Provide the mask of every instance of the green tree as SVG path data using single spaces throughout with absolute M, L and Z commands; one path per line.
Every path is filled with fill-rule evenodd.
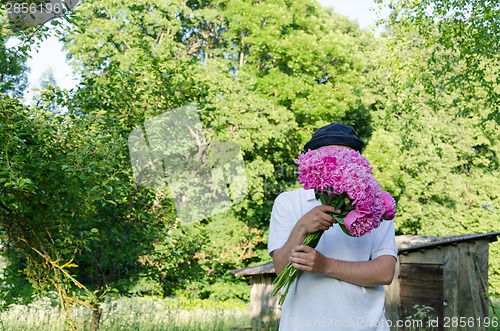
M 494 121 L 485 121 L 491 114 L 489 88 L 476 81 L 465 81 L 457 85 L 457 74 L 465 70 L 466 62 L 446 63 L 432 60 L 450 53 L 436 45 L 428 45 L 428 35 L 421 36 L 417 27 L 412 33 L 393 25 L 391 38 L 385 39 L 386 45 L 382 59 L 386 59 L 372 78 L 378 85 L 372 84 L 375 92 L 385 96 L 384 107 L 379 107 L 373 117 L 375 132 L 365 152 L 376 165 L 375 169 L 384 186 L 398 197 L 398 215 L 395 228 L 401 233 L 429 235 L 447 235 L 496 231 L 500 224 L 498 213 L 500 179 L 498 157 L 499 153 L 500 129 Z M 499 248 L 495 242 L 491 247 L 490 272 L 491 293 L 498 295 L 500 272 L 498 261 Z M 496 59 L 484 59 L 486 80 L 493 81 L 498 65 Z M 473 90 L 471 98 L 463 97 Z M 466 93 L 461 85 L 471 88 Z M 442 37 L 433 35 L 435 41 Z M 431 33 L 440 34 L 439 29 Z
M 11 97 L 2 99 L 2 144 L 5 154 L 2 158 L 0 184 L 1 219 L 6 241 L 26 257 L 28 277 L 38 286 L 49 284 L 56 286 L 67 304 L 71 299 L 69 292 L 74 284 L 88 288 L 85 300 L 93 306 L 92 329 L 98 329 L 101 302 L 111 291 L 127 293 L 137 279 L 146 277 L 162 283 L 164 294 L 182 293 L 215 298 L 247 297 L 241 293 L 247 284 L 235 281 L 227 270 L 269 260 L 265 247 L 265 232 L 274 198 L 280 191 L 296 186 L 293 160 L 316 127 L 335 120 L 349 122 L 365 136 L 371 135 L 370 110 L 373 106 L 373 97 L 364 93 L 365 76 L 373 64 L 365 60 L 364 54 L 374 47 L 372 37 L 348 20 L 322 8 L 315 1 L 305 0 L 292 2 L 273 0 L 250 3 L 239 1 L 125 1 L 106 0 L 83 2 L 71 16 L 65 36 L 66 47 L 82 77 L 82 83 L 68 94 L 53 86 L 43 90 L 35 105 L 27 108 Z M 171 196 L 166 189 L 143 188 L 133 179 L 127 143 L 129 133 L 147 120 L 187 104 L 194 104 L 198 108 L 207 142 L 235 142 L 242 148 L 250 194 L 231 210 L 189 226 L 179 224 Z M 64 113 L 46 111 L 53 106 L 68 110 Z
M 26 53 L 27 49 L 25 45 L 22 44 L 21 40 L 18 40 L 19 45 L 7 48 L 6 44 L 9 39 L 14 37 L 7 25 L 5 21 L 5 13 L 2 12 L 2 16 L 0 16 L 0 92 L 5 93 L 12 93 L 18 95 L 22 95 L 23 92 L 27 85 L 27 77 L 28 69 L 26 65 Z
M 140 273 L 147 272 L 149 264 L 139 262 L 139 257 L 150 253 L 154 250 L 153 243 L 163 232 L 166 219 L 151 208 L 156 196 L 149 191 L 139 190 L 132 181 L 128 159 L 120 151 L 126 147 L 126 142 L 117 131 L 119 127 L 113 125 L 114 119 L 98 114 L 88 117 L 77 117 L 70 114 L 62 116 L 37 107 L 28 108 L 5 97 L 2 101 L 2 145 L 5 152 L 2 156 L 0 214 L 4 236 L 2 240 L 12 249 L 20 251 L 27 260 L 26 274 L 38 289 L 51 285 L 58 289 L 65 310 L 74 300 L 68 293 L 72 286 L 77 285 L 85 289 L 83 283 L 88 285 L 93 294 L 87 291 L 85 298 L 94 309 L 92 325 L 95 330 L 98 326 L 100 311 L 99 303 L 114 283 L 124 279 L 132 279 Z
M 155 266 L 140 258 L 154 253 L 154 242 L 164 234 L 165 224 L 170 218 L 163 216 L 169 209 L 168 204 L 157 210 L 152 208 L 157 200 L 154 192 L 139 189 L 132 178 L 129 158 L 126 154 L 128 130 L 124 130 L 119 119 L 100 110 L 88 115 L 78 109 L 78 99 L 54 86 L 46 86 L 34 106 L 23 106 L 18 96 L 3 94 L 0 103 L 0 144 L 2 151 L 0 158 L 0 210 L 1 240 L 8 250 L 16 252 L 27 276 L 35 288 L 42 290 L 53 286 L 58 290 L 63 310 L 67 313 L 71 304 L 84 301 L 93 308 L 91 329 L 98 329 L 101 311 L 99 303 L 112 290 L 119 290 L 140 276 L 154 277 Z M 47 35 L 48 28 L 43 26 L 17 33 L 20 45 L 14 50 L 10 50 L 9 67 L 20 58 L 26 57 L 30 48 Z M 77 286 L 83 289 L 83 297 L 71 292 Z M 58 107 L 70 109 L 63 115 L 57 111 Z M 85 94 L 85 84 L 81 84 L 80 93 Z M 6 81 L 9 76 L 3 74 L 2 81 Z
M 218 1 L 204 2 L 192 1 L 171 3 L 127 1 L 117 5 L 111 1 L 83 3 L 75 18 L 78 25 L 66 38 L 69 53 L 81 68 L 84 82 L 73 101 L 79 105 L 69 107 L 85 115 L 100 110 L 116 115 L 129 130 L 146 119 L 189 103 L 197 104 L 208 141 L 231 141 L 239 144 L 243 153 L 247 171 L 250 194 L 230 212 L 213 217 L 201 224 L 207 239 L 192 258 L 206 273 L 197 277 L 213 286 L 229 269 L 269 259 L 265 252 L 264 233 L 276 191 L 272 192 L 267 187 L 277 184 L 281 191 L 296 184 L 294 171 L 287 171 L 285 176 L 276 179 L 276 165 L 294 168 L 293 161 L 308 135 L 318 126 L 330 121 L 343 120 L 355 125 L 365 134 L 369 134 L 369 101 L 363 99 L 361 90 L 366 70 L 363 52 L 372 46 L 371 37 L 345 18 L 323 9 L 315 1 L 266 1 L 251 3 L 239 1 L 222 2 Z
M 498 86 L 500 82 L 498 75 L 491 75 L 491 68 L 498 67 L 500 50 L 497 38 L 500 32 L 500 5 L 497 1 L 483 0 L 466 1 L 462 0 L 429 0 L 421 1 L 399 0 L 390 0 L 387 5 L 392 12 L 386 22 L 394 31 L 406 32 L 417 31 L 423 45 L 431 51 L 426 60 L 427 65 L 436 67 L 432 64 L 439 64 L 433 74 L 443 79 L 436 81 L 440 85 L 431 85 L 432 81 L 428 80 L 424 82 L 428 91 L 436 90 L 445 85 L 461 91 L 458 97 L 466 108 L 459 109 L 458 114 L 467 114 L 475 110 L 466 106 L 471 105 L 478 94 L 484 93 L 484 99 L 490 111 L 482 115 L 484 120 L 493 120 L 500 124 L 499 99 Z

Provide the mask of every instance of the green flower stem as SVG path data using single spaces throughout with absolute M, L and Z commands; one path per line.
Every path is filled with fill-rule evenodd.
M 293 267 L 290 261 L 285 268 L 278 276 L 273 283 L 275 287 L 271 293 L 274 297 L 286 284 L 287 286 L 279 301 L 279 306 L 283 303 L 285 299 L 291 284 L 296 277 L 298 273 L 297 269 Z M 302 245 L 307 245 L 313 248 L 316 247 L 324 231 L 322 230 L 316 232 L 308 234 L 302 243 Z
M 344 222 L 344 218 L 354 207 L 346 193 L 341 194 L 329 193 L 325 191 L 319 191 L 315 190 L 315 195 L 316 199 L 320 200 L 323 205 L 329 205 L 341 210 L 341 214 L 328 213 L 335 218 L 343 232 L 350 236 L 352 236 L 345 227 Z M 273 283 L 275 287 L 271 293 L 274 297 L 286 284 L 287 286 L 279 301 L 280 306 L 283 303 L 287 294 L 291 284 L 298 274 L 298 270 L 293 267 L 291 262 L 289 262 L 283 271 L 278 276 Z M 307 245 L 313 248 L 316 247 L 324 231 L 322 230 L 307 235 L 301 245 Z

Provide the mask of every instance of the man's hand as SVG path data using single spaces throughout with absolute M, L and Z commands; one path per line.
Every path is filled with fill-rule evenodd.
M 326 230 L 330 227 L 337 222 L 332 215 L 327 214 L 327 212 L 339 214 L 341 210 L 337 210 L 333 207 L 328 205 L 321 205 L 313 208 L 308 212 L 301 217 L 297 222 L 296 227 L 298 227 L 306 234 L 315 232 L 321 230 Z
M 322 254 L 313 248 L 309 246 L 305 245 L 298 245 L 291 253 L 290 260 L 294 268 L 305 271 L 318 274 L 325 274 L 325 267 L 327 264 L 327 258 Z
M 337 221 L 330 215 L 326 212 L 336 213 L 340 213 L 340 209 L 336 211 L 334 207 L 326 205 L 321 205 L 313 208 L 299 219 L 295 225 L 287 241 L 282 248 L 274 250 L 271 254 L 276 273 L 278 274 L 285 268 L 289 261 L 291 250 L 298 245 L 301 245 L 307 235 L 307 234 L 322 230 L 326 230 L 332 226 Z

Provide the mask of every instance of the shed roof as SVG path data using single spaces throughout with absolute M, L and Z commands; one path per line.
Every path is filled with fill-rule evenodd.
M 479 234 L 472 234 L 449 236 L 430 236 L 408 235 L 404 235 L 396 236 L 396 244 L 398 248 L 398 254 L 426 249 L 430 249 L 435 247 L 439 247 L 453 244 L 461 242 L 483 239 L 487 239 L 490 241 L 496 241 L 498 236 L 500 235 L 500 231 L 494 232 Z M 275 273 L 275 270 L 272 262 L 258 265 L 235 270 L 230 271 L 237 276 L 253 275 Z
M 444 246 L 457 243 L 466 241 L 470 241 L 482 239 L 487 239 L 491 242 L 492 241 L 496 241 L 498 236 L 500 235 L 500 230 L 499 232 L 495 232 L 475 234 L 470 234 L 450 236 L 428 236 L 408 235 L 404 235 L 396 236 L 396 242 L 398 249 L 399 254 L 406 252 L 414 251 L 436 247 Z

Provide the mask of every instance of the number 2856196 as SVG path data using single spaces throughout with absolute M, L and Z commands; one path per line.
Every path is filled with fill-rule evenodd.
M 443 326 L 446 328 L 463 328 L 470 327 L 468 328 L 482 327 L 491 328 L 491 327 L 496 329 L 499 325 L 499 320 L 495 317 L 491 318 L 487 317 L 476 317 L 478 318 L 470 317 L 469 318 L 463 317 L 445 317 L 443 321 Z
M 23 2 L 9 2 L 5 3 L 6 14 L 26 14 L 43 13 L 47 13 L 62 14 L 65 10 L 64 6 L 60 2 L 56 3 L 44 2 L 33 3 Z

